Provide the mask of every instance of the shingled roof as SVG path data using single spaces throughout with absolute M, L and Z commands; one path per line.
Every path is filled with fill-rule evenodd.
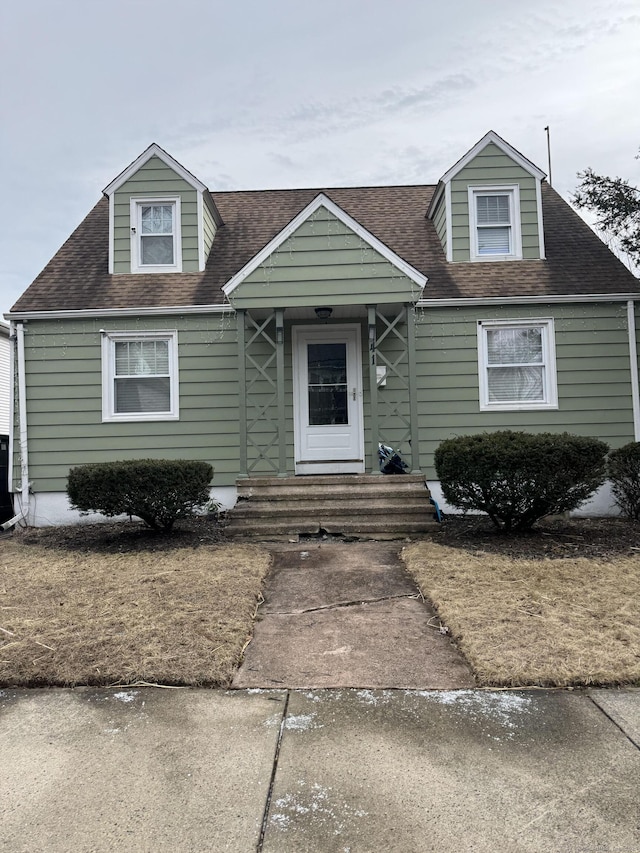
M 321 191 L 386 245 L 428 278 L 422 298 L 438 299 L 506 297 L 640 294 L 640 281 L 629 272 L 562 198 L 543 182 L 543 210 L 547 260 L 486 263 L 448 263 L 433 224 L 425 215 L 436 185 L 353 188 L 281 190 L 210 193 L 225 225 L 218 229 L 204 272 L 194 273 L 148 274 L 108 274 L 108 200 L 102 198 L 13 307 L 11 312 L 27 312 L 134 308 L 202 306 L 225 304 L 222 286 L 274 237 Z

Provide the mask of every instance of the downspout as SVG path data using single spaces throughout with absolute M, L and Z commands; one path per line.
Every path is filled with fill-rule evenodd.
M 23 519 L 28 519 L 29 509 L 29 490 L 28 443 L 26 409 L 26 379 L 24 351 L 24 325 L 21 321 L 15 325 L 15 333 L 18 381 L 18 406 L 19 428 L 19 441 L 21 465 L 21 511 L 0 526 L 3 530 L 7 530 Z M 13 436 L 15 429 L 13 418 L 14 414 L 12 410 L 11 436 Z M 13 456 L 9 461 L 12 465 Z
M 627 316 L 631 380 L 631 387 L 634 430 L 634 439 L 636 442 L 640 441 L 640 393 L 637 352 L 635 320 L 634 299 L 627 300 Z

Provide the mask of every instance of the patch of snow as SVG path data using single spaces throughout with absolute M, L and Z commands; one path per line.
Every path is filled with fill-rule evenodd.
M 391 691 L 385 690 L 375 692 L 369 689 L 357 690 L 355 694 L 358 699 L 365 704 L 376 706 L 380 703 L 384 704 L 388 703 L 391 695 Z
M 134 701 L 135 697 L 138 695 L 138 691 L 119 691 L 119 692 L 112 694 L 112 698 L 122 702 L 127 703 Z
M 302 551 L 299 556 L 300 556 L 301 559 L 305 559 L 309 557 L 310 556 L 310 552 L 308 551 Z
M 319 694 L 311 692 L 307 692 L 302 695 L 306 698 L 309 699 L 315 703 L 320 702 L 321 698 Z
M 518 728 L 522 718 L 532 712 L 533 700 L 531 696 L 505 691 L 492 692 L 486 691 L 459 690 L 457 691 L 404 691 L 406 696 L 414 696 L 428 699 L 439 704 L 455 708 L 474 720 L 492 721 L 510 732 L 507 737 L 512 738 L 512 732 Z M 501 739 L 491 735 L 487 735 L 496 740 Z
M 331 804 L 331 789 L 316 783 L 310 786 L 302 779 L 298 780 L 299 790 L 293 793 L 288 793 L 274 802 L 278 810 L 271 818 L 272 825 L 284 829 L 290 829 L 293 820 L 303 818 L 299 828 L 304 830 L 304 820 L 310 821 L 316 825 L 323 825 L 326 831 L 331 831 L 335 835 L 343 834 L 353 819 L 366 817 L 369 813 L 361 809 L 356 809 L 344 802 L 340 804 Z M 351 847 L 344 847 L 343 851 L 349 851 Z
M 316 716 L 315 712 L 310 714 L 304 714 L 288 716 L 285 722 L 285 727 L 287 730 L 304 731 L 314 728 L 320 728 L 324 726 L 320 725 L 315 725 L 314 722 Z
M 279 828 L 283 830 L 288 829 L 290 822 L 290 818 L 287 814 L 277 813 L 270 816 L 270 822 Z

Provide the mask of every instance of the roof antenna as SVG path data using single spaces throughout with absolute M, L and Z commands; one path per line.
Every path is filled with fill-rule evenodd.
M 548 161 L 548 183 L 552 188 L 552 179 L 551 160 L 550 137 L 550 129 L 548 125 L 543 129 L 545 129 L 547 137 Z

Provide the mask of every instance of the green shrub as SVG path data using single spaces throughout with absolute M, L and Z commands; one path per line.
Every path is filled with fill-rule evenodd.
M 608 460 L 607 469 L 608 476 L 612 483 L 612 490 L 615 501 L 623 514 L 629 518 L 636 520 L 640 518 L 640 442 L 632 442 L 610 452 Z
M 194 509 L 201 507 L 209 501 L 209 484 L 213 474 L 212 466 L 201 461 L 141 459 L 136 460 L 89 464 L 72 468 L 68 475 L 67 493 L 73 508 L 86 512 L 91 511 L 98 512 L 110 517 L 122 514 L 140 517 L 150 527 L 170 531 L 176 519 L 190 515 Z
M 435 452 L 435 465 L 444 496 L 450 504 L 464 511 L 477 510 L 487 513 L 497 528 L 527 530 L 540 518 L 574 509 L 587 499 L 604 482 L 607 445 L 599 440 L 564 433 L 560 434 L 501 431 L 460 437 L 443 441 Z

